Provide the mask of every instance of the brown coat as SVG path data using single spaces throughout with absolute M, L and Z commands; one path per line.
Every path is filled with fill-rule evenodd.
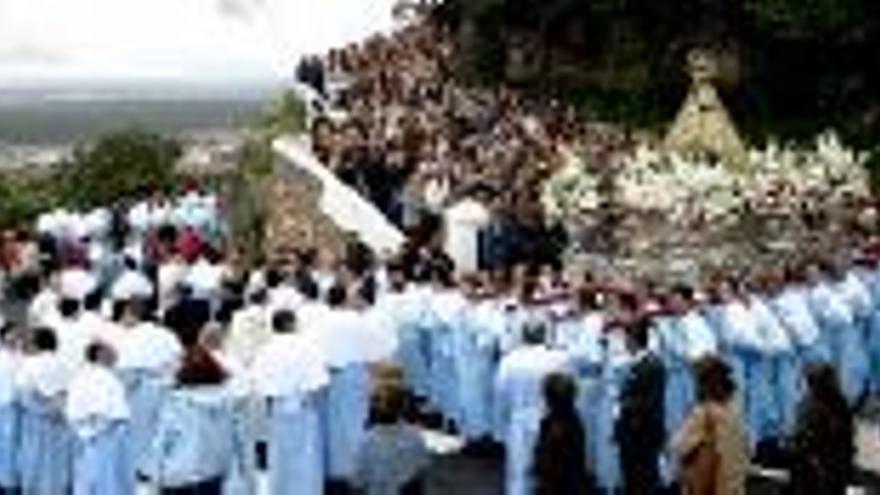
M 673 448 L 682 463 L 682 473 L 687 473 L 688 469 L 701 463 L 695 457 L 705 455 L 711 455 L 709 448 L 701 450 L 701 447 L 714 443 L 717 454 L 715 466 L 717 471 L 711 475 L 715 486 L 714 494 L 695 493 L 692 487 L 682 486 L 682 494 L 687 495 L 746 495 L 746 480 L 749 463 L 747 438 L 744 425 L 736 408 L 732 402 L 727 404 L 707 403 L 697 405 L 673 440 Z M 698 480 L 696 486 L 705 485 Z M 714 463 L 703 463 L 703 467 Z

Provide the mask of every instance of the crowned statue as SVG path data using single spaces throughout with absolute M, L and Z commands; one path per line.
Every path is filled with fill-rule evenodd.
M 745 146 L 719 96 L 714 84 L 718 74 L 718 65 L 713 55 L 706 50 L 692 50 L 688 56 L 688 71 L 692 80 L 688 96 L 674 123 L 664 141 L 665 151 L 685 156 L 709 157 L 720 161 L 733 168 L 742 169 L 747 165 L 748 157 Z

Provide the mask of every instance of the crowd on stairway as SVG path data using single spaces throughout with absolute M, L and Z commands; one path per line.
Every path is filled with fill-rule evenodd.
M 579 130 L 572 109 L 553 101 L 538 103 L 502 86 L 492 89 L 466 88 L 454 76 L 451 57 L 452 42 L 439 26 L 421 21 L 394 33 L 330 52 L 324 59 L 308 59 L 299 72 L 302 80 L 324 92 L 335 107 L 342 110 L 343 118 L 318 117 L 312 127 L 313 152 L 337 175 L 368 198 L 395 223 L 408 231 L 417 230 L 426 218 L 439 215 L 462 197 L 477 197 L 491 211 L 504 251 L 522 250 L 505 255 L 515 261 L 547 254 L 565 242 L 545 218 L 541 197 L 543 181 L 565 162 L 559 148 L 572 142 Z

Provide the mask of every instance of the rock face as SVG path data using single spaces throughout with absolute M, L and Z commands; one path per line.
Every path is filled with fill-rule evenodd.
M 291 260 L 298 249 L 315 247 L 332 252 L 337 256 L 342 256 L 349 237 L 319 210 L 318 206 L 321 195 L 321 185 L 318 181 L 304 172 L 278 159 L 274 176 L 269 180 L 266 188 L 265 201 L 267 214 L 264 247 L 266 258 L 269 262 L 285 262 Z

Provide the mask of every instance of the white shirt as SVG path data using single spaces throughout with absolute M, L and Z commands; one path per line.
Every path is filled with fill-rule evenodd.
M 230 355 L 247 365 L 252 362 L 258 350 L 272 337 L 271 320 L 272 316 L 267 306 L 252 304 L 236 311 L 233 315 L 231 323 L 229 336 L 226 342 L 226 349 Z
M 328 385 L 330 376 L 324 358 L 319 349 L 311 342 L 298 334 L 275 334 L 257 353 L 251 368 L 252 381 L 259 396 L 269 398 L 284 398 L 303 399 L 307 394 L 315 392 Z
M 133 369 L 174 372 L 178 366 L 183 350 L 178 338 L 169 330 L 153 322 L 142 322 L 132 327 L 125 329 L 124 337 L 120 343 L 118 361 L 118 369 Z
M 59 285 L 61 293 L 64 297 L 81 301 L 89 294 L 95 291 L 98 285 L 96 277 L 91 273 L 81 268 L 70 268 L 61 272 L 60 276 Z
M 140 271 L 127 269 L 120 275 L 114 283 L 111 289 L 111 296 L 114 300 L 123 301 L 137 299 L 147 299 L 153 296 L 154 288 L 152 282 Z
M 89 363 L 81 367 L 69 384 L 67 400 L 65 406 L 65 415 L 77 434 L 82 437 L 89 438 L 99 433 L 101 427 L 107 425 L 92 420 L 115 421 L 128 419 L 131 413 L 123 384 L 113 372 L 105 367 Z
M 488 210 L 481 204 L 470 199 L 466 199 L 446 211 L 445 216 L 446 228 L 445 251 L 454 261 L 459 271 L 473 271 L 478 269 L 479 238 L 478 237 L 479 231 L 489 223 L 490 217 Z
M 53 398 L 60 397 L 66 390 L 71 377 L 70 371 L 64 364 L 59 355 L 53 352 L 43 352 L 27 356 L 21 359 L 16 381 L 17 389 L 23 392 L 34 392 L 47 398 Z
M 28 310 L 28 320 L 31 326 L 37 327 L 40 326 L 46 326 L 51 322 L 56 321 L 58 314 L 58 306 L 60 299 L 59 295 L 55 291 L 50 288 L 44 288 L 32 300 Z

